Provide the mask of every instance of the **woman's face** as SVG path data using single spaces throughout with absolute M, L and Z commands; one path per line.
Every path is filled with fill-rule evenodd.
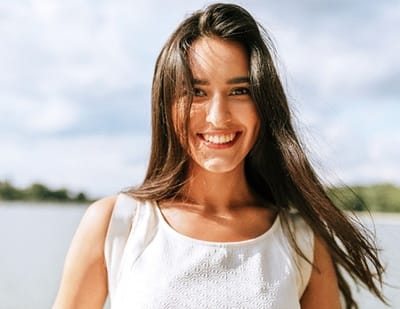
M 189 55 L 190 64 L 194 79 L 193 100 L 190 112 L 188 139 L 192 168 L 201 168 L 213 173 L 224 173 L 243 168 L 245 158 L 252 148 L 257 138 L 259 130 L 259 121 L 255 106 L 249 92 L 249 62 L 247 54 L 243 46 L 236 42 L 223 40 L 218 38 L 203 37 L 196 40 L 192 45 Z

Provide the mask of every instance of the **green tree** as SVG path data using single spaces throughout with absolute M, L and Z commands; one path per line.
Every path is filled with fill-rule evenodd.
M 2 182 L 0 182 L 0 199 L 3 200 L 20 200 L 24 198 L 24 194 L 13 186 L 10 182 L 6 181 Z
M 86 193 L 80 192 L 75 196 L 74 200 L 78 202 L 84 202 L 88 201 L 88 199 L 86 195 L 84 194 Z
M 28 200 L 33 200 L 37 201 L 44 200 L 48 200 L 50 195 L 50 190 L 46 187 L 43 185 L 39 183 L 35 183 L 33 184 L 25 190 L 26 196 Z

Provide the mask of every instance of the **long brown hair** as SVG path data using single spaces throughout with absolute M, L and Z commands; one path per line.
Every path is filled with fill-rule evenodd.
M 333 204 L 307 158 L 293 127 L 287 99 L 273 61 L 275 50 L 267 33 L 253 18 L 248 12 L 239 6 L 231 4 L 213 4 L 201 11 L 196 12 L 182 22 L 163 47 L 156 64 L 152 88 L 152 139 L 150 159 L 146 176 L 142 184 L 127 191 L 131 195 L 140 200 L 151 200 L 156 201 L 174 198 L 181 190 L 185 182 L 189 159 L 182 138 L 177 136 L 173 122 L 172 103 L 179 98 L 185 98 L 186 110 L 185 117 L 179 127 L 180 135 L 186 138 L 188 118 L 192 96 L 192 76 L 188 59 L 188 53 L 193 42 L 200 37 L 215 37 L 238 42 L 245 47 L 249 57 L 251 93 L 260 121 L 260 134 L 255 146 L 246 158 L 245 169 L 248 182 L 257 195 L 274 204 L 283 218 L 287 217 L 290 209 L 296 209 L 313 230 L 325 241 L 333 258 L 340 289 L 346 304 L 346 308 L 358 308 L 349 286 L 342 273 L 343 268 L 357 282 L 363 284 L 382 301 L 386 301 L 381 291 L 383 269 L 373 240 L 366 231 L 344 214 Z

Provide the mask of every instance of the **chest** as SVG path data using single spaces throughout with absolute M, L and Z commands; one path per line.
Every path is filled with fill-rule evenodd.
M 201 214 L 194 212 L 177 211 L 173 209 L 167 209 L 162 211 L 163 220 L 172 228 L 181 234 L 191 238 L 214 242 L 229 242 L 242 241 L 255 238 L 263 234 L 272 227 L 276 214 L 266 209 L 255 211 L 254 210 L 228 216 L 211 214 Z
M 213 246 L 206 242 L 190 243 L 182 239 L 173 239 L 162 233 L 158 233 L 151 242 L 136 259 L 127 259 L 125 264 L 115 300 L 118 308 L 298 308 L 296 278 L 292 260 L 287 250 L 277 238 L 255 244 L 251 242 L 245 245 L 225 247 L 221 246 Z

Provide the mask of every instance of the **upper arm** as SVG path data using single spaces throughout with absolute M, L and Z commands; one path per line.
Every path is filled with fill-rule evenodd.
M 315 237 L 314 248 L 314 265 L 308 285 L 301 299 L 301 308 L 306 309 L 322 309 L 320 308 L 340 309 L 339 291 L 337 279 L 335 270 L 332 259 L 323 241 L 317 237 Z
M 104 258 L 104 244 L 109 222 L 110 220 L 116 197 L 110 197 L 98 201 L 89 206 L 82 219 L 75 233 L 65 260 L 64 268 L 60 286 L 53 308 L 54 309 L 103 308 L 104 303 L 107 296 L 107 273 Z

